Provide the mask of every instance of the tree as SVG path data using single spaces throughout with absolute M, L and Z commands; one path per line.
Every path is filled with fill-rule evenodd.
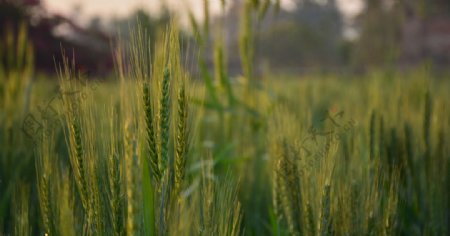
M 267 56 L 270 65 L 296 67 L 320 67 L 340 64 L 340 59 L 338 48 L 342 41 L 342 33 L 343 23 L 342 16 L 336 4 L 335 0 L 331 0 L 321 3 L 311 0 L 298 1 L 295 11 L 281 11 L 276 22 L 272 25 L 268 26 L 261 36 L 262 46 L 262 55 Z
M 400 32 L 403 18 L 400 7 L 397 1 L 366 0 L 366 5 L 365 9 L 357 19 L 357 23 L 359 24 L 360 32 L 359 38 L 356 44 L 354 59 L 355 64 L 360 67 L 377 67 L 386 65 L 386 63 L 391 64 L 398 56 L 398 52 L 401 36 Z

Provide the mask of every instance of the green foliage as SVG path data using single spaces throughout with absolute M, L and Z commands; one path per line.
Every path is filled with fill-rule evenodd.
M 400 56 L 401 45 L 402 25 L 403 18 L 404 4 L 394 4 L 390 7 L 386 7 L 381 1 L 375 1 L 371 0 L 367 2 L 367 6 L 363 12 L 357 20 L 357 23 L 361 29 L 359 38 L 355 46 L 353 58 L 355 66 L 372 68 L 373 67 L 385 67 L 389 68 Z
M 27 117 L 31 95 L 31 82 L 33 70 L 33 47 L 27 39 L 27 28 L 26 24 L 21 24 L 16 31 L 10 27 L 5 27 L 3 36 L 0 40 L 0 232 L 6 231 L 9 232 L 14 232 L 13 223 L 20 223 L 17 227 L 21 224 L 27 223 L 30 218 L 18 214 L 16 219 L 11 204 L 16 194 L 19 199 L 14 206 L 24 214 L 26 209 L 31 214 L 32 213 L 22 200 L 27 197 L 26 194 L 30 192 L 25 185 L 31 186 L 34 176 L 32 153 L 30 149 L 26 146 L 32 144 L 27 140 L 27 136 L 23 131 L 22 121 Z M 22 229 L 16 228 L 16 233 L 25 232 L 31 232 L 26 229 Z M 24 186 L 16 186 L 19 183 Z M 32 224 L 35 222 L 28 222 Z
M 263 57 L 268 62 L 272 69 L 277 71 L 302 67 L 313 69 L 318 68 L 327 68 L 338 65 L 345 65 L 345 51 L 339 52 L 340 47 L 348 46 L 347 50 L 351 49 L 351 45 L 344 45 L 343 30 L 344 24 L 342 16 L 335 1 L 327 1 L 327 4 L 316 1 L 307 0 L 302 3 L 298 3 L 298 6 L 290 11 L 281 11 L 274 22 L 269 27 L 265 27 L 258 35 L 260 42 L 260 52 L 258 56 Z

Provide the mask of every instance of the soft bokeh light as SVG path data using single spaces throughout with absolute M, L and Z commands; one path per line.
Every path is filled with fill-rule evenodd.
M 143 8 L 153 14 L 157 14 L 161 8 L 162 2 L 166 2 L 169 7 L 173 10 L 186 9 L 186 7 L 190 7 L 197 16 L 201 18 L 202 16 L 202 8 L 203 0 L 128 0 L 126 1 L 120 0 L 49 0 L 44 0 L 44 3 L 51 12 L 57 12 L 69 15 L 76 16 L 79 21 L 84 22 L 95 16 L 100 16 L 104 18 L 121 17 L 128 15 L 135 10 L 139 8 Z M 344 13 L 348 17 L 352 18 L 362 10 L 363 4 L 361 0 L 337 0 L 339 7 Z M 210 0 L 211 11 L 213 14 L 220 11 L 220 0 Z M 282 0 L 282 6 L 285 8 L 290 8 L 295 6 L 294 0 Z

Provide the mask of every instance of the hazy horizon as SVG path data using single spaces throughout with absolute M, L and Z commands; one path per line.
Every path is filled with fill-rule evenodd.
M 70 16 L 75 17 L 78 21 L 86 23 L 95 16 L 98 16 L 104 19 L 109 19 L 117 17 L 126 17 L 138 8 L 141 8 L 153 14 L 158 14 L 161 4 L 164 0 L 130 0 L 126 1 L 120 0 L 68 0 L 63 1 L 57 0 L 43 0 L 44 4 L 51 13 L 58 12 Z M 202 4 L 203 0 L 165 0 L 167 2 L 170 9 L 176 10 L 190 6 L 195 14 L 200 18 L 202 17 Z M 345 16 L 350 18 L 357 14 L 363 7 L 362 0 L 337 0 L 338 6 Z M 211 12 L 220 12 L 220 0 L 210 0 Z M 292 0 L 282 0 L 282 6 L 287 9 L 294 6 Z

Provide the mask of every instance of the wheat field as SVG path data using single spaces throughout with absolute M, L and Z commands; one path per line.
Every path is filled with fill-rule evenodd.
M 9 68 L 0 68 L 0 235 L 448 235 L 450 231 L 450 142 L 450 83 L 444 74 L 436 74 L 426 65 L 409 72 L 375 70 L 363 75 L 306 75 L 300 78 L 267 73 L 260 77 L 254 74 L 250 23 L 243 21 L 240 43 L 243 76 L 230 80 L 225 64 L 226 53 L 219 39 L 214 46 L 214 68 L 210 69 L 203 60 L 197 60 L 200 75 L 191 74 L 181 52 L 178 26 L 173 21 L 157 39 L 149 39 L 145 29 L 137 28 L 132 32 L 130 44 L 120 44 L 114 48 L 115 72 L 109 80 L 94 80 L 76 70 L 76 60 L 64 54 L 64 61 L 56 62 L 57 80 L 39 78 L 31 81 L 33 71 L 32 50 L 21 32 L 16 37 L 17 46 L 2 46 L 0 55 L 8 55 Z M 191 17 L 191 23 L 196 33 L 199 52 L 203 50 L 208 27 L 203 28 Z M 271 1 L 255 6 L 250 1 L 244 14 L 258 13 L 263 16 Z

